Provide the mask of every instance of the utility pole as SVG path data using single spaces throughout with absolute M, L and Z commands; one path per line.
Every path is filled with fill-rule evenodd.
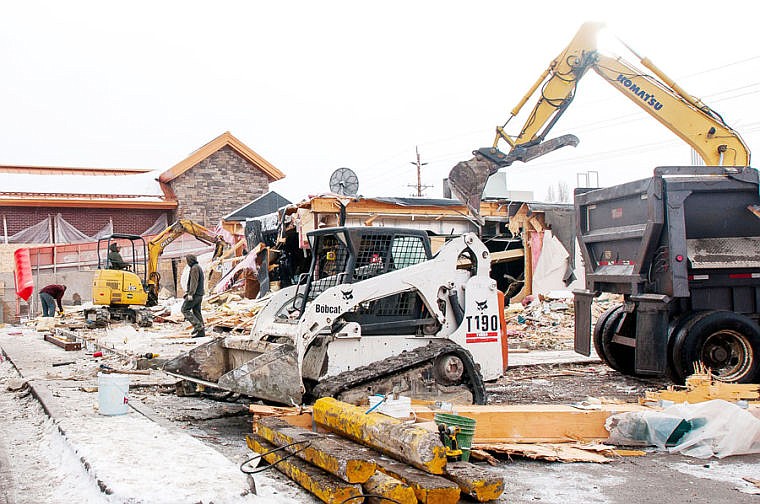
M 409 163 L 416 166 L 417 175 L 416 194 L 417 197 L 422 197 L 423 193 L 422 192 L 424 188 L 433 187 L 430 185 L 423 185 L 421 181 L 421 167 L 429 163 L 422 163 L 421 160 L 419 151 L 418 146 L 415 147 L 416 155 L 416 161 L 411 162 Z M 409 185 L 409 187 L 416 187 L 413 185 Z

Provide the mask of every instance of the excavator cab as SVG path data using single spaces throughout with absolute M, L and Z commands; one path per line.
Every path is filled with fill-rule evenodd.
M 126 320 L 144 327 L 152 325 L 152 313 L 144 308 L 148 301 L 148 295 L 146 279 L 147 271 L 147 246 L 145 241 L 140 235 L 120 234 L 112 234 L 98 240 L 97 250 L 98 258 L 98 269 L 94 276 L 92 293 L 93 307 L 83 310 L 87 324 L 94 327 L 103 327 L 111 320 Z M 117 264 L 109 254 L 114 252 L 114 245 L 118 247 L 118 253 L 124 264 Z

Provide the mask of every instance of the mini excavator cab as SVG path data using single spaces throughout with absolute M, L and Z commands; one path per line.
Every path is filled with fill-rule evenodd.
M 84 315 L 87 324 L 96 327 L 105 326 L 110 319 L 134 321 L 141 326 L 152 326 L 152 317 L 149 311 L 145 309 L 148 299 L 148 293 L 146 280 L 147 272 L 147 246 L 145 241 L 140 235 L 120 234 L 112 234 L 98 240 L 97 252 L 98 256 L 98 267 L 93 280 L 92 295 L 93 307 L 85 309 Z M 123 269 L 115 269 L 108 252 L 113 252 L 114 244 L 119 248 L 118 252 L 126 264 Z M 120 253 L 126 249 L 125 254 Z

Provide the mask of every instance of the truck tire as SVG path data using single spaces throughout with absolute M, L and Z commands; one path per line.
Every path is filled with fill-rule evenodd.
M 606 324 L 610 317 L 622 307 L 622 305 L 616 305 L 610 308 L 609 308 L 602 313 L 597 320 L 593 330 L 593 343 L 596 354 L 606 363 L 606 355 L 605 355 L 602 343 L 602 334 Z
M 750 319 L 743 315 L 727 311 L 708 311 L 689 318 L 677 331 L 674 337 L 672 360 L 675 373 L 681 382 L 694 372 L 694 365 L 700 362 L 710 369 L 714 377 L 721 381 L 741 383 L 753 383 L 760 379 L 760 328 Z
M 594 340 L 595 348 L 598 346 L 601 350 L 600 356 L 605 363 L 613 369 L 623 374 L 635 376 L 635 349 L 612 341 L 616 328 L 624 316 L 623 305 L 619 305 L 609 310 L 610 312 L 599 329 L 594 331 Z

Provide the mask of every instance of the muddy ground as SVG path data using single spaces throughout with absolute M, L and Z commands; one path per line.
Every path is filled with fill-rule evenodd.
M 623 375 L 601 363 L 590 364 L 557 364 L 513 367 L 507 370 L 503 377 L 496 382 L 487 384 L 490 404 L 532 404 L 545 403 L 558 404 L 578 402 L 590 397 L 613 402 L 636 402 L 648 390 L 659 390 L 673 383 L 663 378 L 642 379 Z

